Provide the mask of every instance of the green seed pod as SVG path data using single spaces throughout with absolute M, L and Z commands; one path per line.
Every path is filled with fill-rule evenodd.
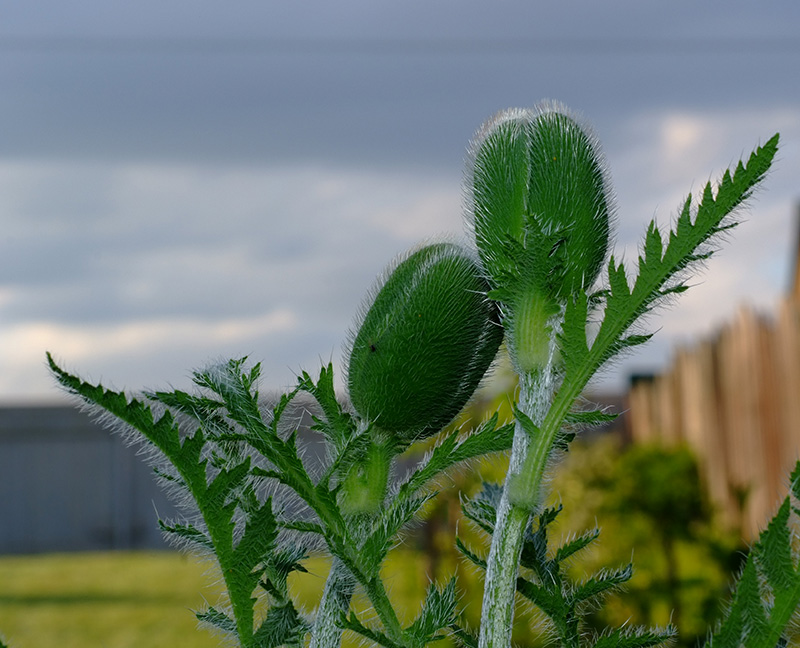
M 425 246 L 401 260 L 387 276 L 362 316 L 349 352 L 348 384 L 352 405 L 362 417 L 404 442 L 435 434 L 457 415 L 471 397 L 495 356 L 503 336 L 495 305 L 485 295 L 489 287 L 474 259 L 460 247 L 448 242 Z
M 499 114 L 482 127 L 472 145 L 467 191 L 473 227 L 480 256 L 492 284 L 491 296 L 503 304 L 504 323 L 511 332 L 513 356 L 524 371 L 536 366 L 547 354 L 547 322 L 576 291 L 589 289 L 597 279 L 607 254 L 613 202 L 604 159 L 595 140 L 564 107 L 548 104 L 533 110 L 509 110 Z

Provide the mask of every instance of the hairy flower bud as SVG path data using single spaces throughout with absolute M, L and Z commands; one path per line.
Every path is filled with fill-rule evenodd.
M 482 127 L 471 147 L 472 159 L 467 190 L 476 244 L 492 285 L 491 296 L 503 304 L 504 323 L 510 329 L 513 354 L 523 370 L 540 362 L 546 354 L 547 322 L 573 294 L 591 287 L 603 266 L 609 243 L 609 221 L 613 210 L 611 193 L 603 159 L 597 141 L 561 106 L 546 104 L 535 110 L 511 110 L 500 113 Z
M 495 305 L 485 296 L 489 287 L 476 262 L 466 251 L 454 244 L 440 243 L 425 246 L 400 261 L 375 293 L 361 319 L 349 352 L 348 385 L 352 404 L 358 413 L 381 429 L 391 432 L 404 441 L 431 435 L 439 431 L 455 417 L 471 397 L 495 356 L 503 336 Z

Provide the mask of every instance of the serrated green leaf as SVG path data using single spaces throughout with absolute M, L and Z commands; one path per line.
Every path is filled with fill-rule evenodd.
M 260 583 L 263 589 L 272 596 L 276 604 L 282 605 L 289 601 L 288 576 L 293 572 L 308 573 L 301 561 L 307 557 L 306 547 L 301 544 L 294 544 L 284 548 L 276 550 L 265 556 L 262 565 L 262 570 L 266 578 Z
M 239 564 L 243 565 L 249 571 L 257 564 L 269 558 L 274 557 L 275 545 L 278 535 L 278 525 L 273 511 L 271 498 L 268 498 L 259 508 L 249 513 L 245 519 L 243 535 L 234 549 L 234 560 Z
M 449 628 L 455 621 L 456 601 L 455 580 L 451 579 L 445 587 L 440 590 L 433 583 L 428 590 L 421 612 L 405 633 L 411 640 L 411 645 L 422 647 L 435 640 L 437 632 L 443 628 Z
M 628 284 L 625 266 L 621 263 L 617 265 L 612 255 L 608 268 L 608 279 L 611 292 L 611 299 L 618 300 L 626 299 L 630 297 L 630 288 Z
M 531 439 L 535 439 L 540 433 L 540 428 L 534 423 L 532 419 L 514 404 L 512 406 L 515 418 L 519 423 L 524 431 L 526 432 Z
M 525 535 L 519 563 L 524 567 L 533 571 L 541 578 L 548 579 L 554 577 L 554 572 L 558 571 L 558 565 L 547 558 L 548 546 L 548 527 L 557 517 L 563 507 L 559 506 L 545 509 L 539 514 L 537 527 L 535 531 L 528 530 Z
M 207 496 L 212 501 L 225 502 L 229 501 L 235 490 L 242 487 L 245 479 L 250 475 L 250 458 L 246 457 L 241 463 L 228 467 L 220 469 L 216 476 L 212 480 L 207 489 Z
M 301 520 L 283 520 L 280 524 L 282 528 L 289 530 L 293 530 L 305 533 L 311 533 L 323 536 L 325 535 L 325 529 L 318 524 Z
M 456 537 L 455 541 L 456 547 L 468 560 L 477 566 L 485 570 L 487 564 L 485 559 L 481 558 L 467 547 L 459 537 Z
M 352 631 L 368 639 L 374 643 L 388 648 L 407 648 L 394 642 L 384 634 L 376 630 L 366 627 L 360 622 L 355 613 L 351 611 L 349 616 L 342 615 L 339 624 L 343 629 Z
M 298 388 L 311 394 L 319 404 L 324 414 L 324 419 L 314 418 L 314 424 L 313 429 L 322 433 L 339 453 L 356 430 L 356 425 L 351 415 L 343 410 L 335 394 L 332 363 L 320 369 L 319 379 L 315 383 L 305 371 L 298 382 Z
M 407 524 L 422 507 L 426 503 L 436 495 L 436 493 L 430 493 L 425 495 L 402 500 L 396 499 L 389 508 L 382 512 L 374 524 L 370 533 L 361 546 L 359 552 L 365 574 L 370 577 L 377 575 L 384 558 L 395 542 L 394 538 L 402 527 Z
M 588 315 L 589 301 L 585 291 L 581 290 L 567 302 L 560 338 L 562 355 L 564 359 L 565 368 L 567 372 L 573 371 L 576 365 L 588 354 L 588 346 L 586 334 L 586 327 Z
M 785 645 L 784 631 L 800 609 L 800 578 L 793 551 L 794 538 L 787 527 L 792 507 L 787 497 L 748 557 L 745 567 L 738 581 L 731 606 L 724 622 L 707 644 L 717 648 L 738 648 L 741 644 L 750 648 L 772 648 L 777 645 Z M 800 466 L 796 466 L 792 476 L 793 482 L 797 476 Z
M 190 524 L 177 524 L 170 525 L 161 520 L 158 520 L 159 527 L 163 532 L 168 533 L 184 540 L 190 543 L 204 548 L 213 552 L 215 548 L 212 541 L 209 536 L 194 525 Z
M 676 295 L 681 294 L 685 292 L 689 289 L 689 286 L 682 284 L 676 284 L 676 285 L 665 288 L 659 291 L 659 297 L 665 297 L 669 295 Z
M 762 636 L 769 627 L 762 602 L 761 591 L 758 580 L 756 565 L 753 558 L 749 556 L 739 580 L 729 616 L 719 633 L 719 638 L 714 637 L 715 646 L 738 646 L 740 642 L 745 642 L 749 636 L 755 638 Z
M 580 535 L 566 542 L 557 549 L 554 556 L 554 560 L 559 563 L 568 559 L 586 547 L 599 537 L 600 533 L 599 528 L 595 528 Z
M 180 390 L 176 390 L 168 392 L 161 391 L 146 393 L 149 397 L 171 408 L 186 414 L 200 421 L 206 420 L 217 412 L 225 405 L 222 402 L 205 396 L 194 395 Z
M 236 635 L 236 625 L 233 619 L 224 613 L 210 606 L 206 611 L 196 613 L 195 616 L 200 622 L 208 624 L 226 633 Z
M 568 432 L 561 430 L 556 436 L 552 444 L 553 449 L 564 452 L 569 451 L 569 444 L 578 436 L 573 432 Z
M 194 433 L 183 438 L 179 448 L 172 456 L 171 459 L 176 465 L 180 472 L 189 472 L 193 475 L 202 474 L 202 484 L 196 483 L 201 480 L 195 479 L 192 485 L 196 488 L 199 486 L 204 493 L 207 488 L 207 484 L 205 475 L 207 460 L 201 459 L 206 442 L 206 438 L 201 428 L 197 429 Z
M 612 256 L 608 266 L 608 279 L 611 291 L 606 300 L 605 314 L 599 330 L 585 358 L 581 361 L 573 360 L 551 411 L 553 415 L 559 414 L 569 406 L 588 381 L 605 362 L 633 344 L 640 344 L 644 339 L 639 336 L 630 336 L 620 343 L 626 331 L 663 296 L 662 292 L 673 278 L 705 252 L 698 250 L 716 234 L 732 224 L 729 214 L 747 198 L 769 169 L 777 149 L 778 139 L 777 135 L 753 152 L 746 165 L 739 165 L 728 181 L 721 183 L 716 192 L 704 190 L 694 223 L 691 218 L 691 195 L 686 201 L 674 229 L 670 233 L 662 255 L 656 254 L 655 225 L 645 242 L 645 249 L 632 288 L 628 285 L 622 264 L 618 265 Z M 545 421 L 542 427 L 555 428 L 561 425 L 555 421 Z M 648 242 L 652 252 L 647 253 Z
M 292 603 L 287 603 L 270 607 L 265 618 L 253 637 L 255 648 L 277 648 L 281 646 L 302 646 L 304 642 L 304 636 L 310 628 L 309 624 L 300 616 Z
M 336 451 L 335 457 L 320 479 L 319 484 L 328 489 L 332 477 L 338 476 L 340 484 L 342 478 L 348 474 L 354 466 L 362 464 L 373 442 L 370 428 L 360 431 L 354 429 L 351 434 L 346 440 L 342 440 L 341 444 Z
M 656 264 L 660 263 L 663 255 L 663 244 L 660 232 L 654 220 L 649 225 L 645 239 L 644 250 L 644 259 L 641 263 Z
M 449 457 L 449 464 L 444 464 L 440 472 L 458 463 L 497 452 L 503 452 L 511 448 L 513 440 L 513 423 L 497 428 L 498 415 L 496 413 L 474 432 L 470 434 L 458 443 Z
M 633 567 L 631 563 L 626 566 L 615 570 L 605 571 L 595 575 L 576 588 L 574 592 L 570 597 L 571 601 L 575 603 L 582 603 L 590 601 L 619 587 L 630 580 L 633 574 Z
M 185 482 L 179 475 L 171 474 L 157 467 L 153 467 L 153 472 L 157 479 L 176 486 L 184 490 L 188 490 L 188 486 Z
M 169 412 L 166 412 L 156 420 L 149 406 L 134 398 L 129 398 L 123 393 L 105 389 L 100 385 L 92 385 L 65 371 L 56 364 L 50 353 L 47 353 L 47 360 L 50 369 L 60 384 L 68 390 L 90 403 L 99 406 L 134 428 L 169 457 L 173 455 L 180 443 L 178 426 Z
M 460 431 L 455 430 L 433 449 L 426 459 L 409 477 L 399 490 L 398 497 L 403 498 L 413 495 L 442 473 L 461 462 L 496 452 L 503 452 L 509 449 L 513 441 L 513 424 L 505 425 L 497 429 L 498 414 L 494 415 L 468 436 L 460 440 Z
M 491 536 L 497 516 L 497 511 L 502 495 L 502 486 L 495 484 L 491 484 L 484 482 L 481 490 L 474 498 L 465 500 L 462 506 L 462 510 L 466 518 L 475 524 L 485 532 Z
M 647 342 L 652 338 L 653 334 L 632 334 L 634 335 L 629 335 L 620 339 L 616 346 L 616 351 L 618 352 L 624 349 L 643 344 Z
M 758 564 L 776 596 L 783 591 L 798 586 L 800 578 L 796 572 L 792 555 L 792 540 L 790 531 L 787 525 L 790 513 L 790 500 L 786 498 L 777 513 L 770 522 L 767 528 L 760 536 L 755 555 Z
M 559 589 L 545 587 L 523 578 L 517 578 L 516 588 L 519 593 L 530 601 L 546 614 L 555 623 L 556 627 L 561 627 L 565 618 L 569 615 L 569 611 L 563 597 Z
M 608 634 L 601 637 L 593 644 L 593 648 L 649 648 L 664 645 L 676 636 L 676 632 L 673 628 L 669 628 L 663 631 L 656 631 L 649 629 L 618 629 Z
M 452 636 L 459 648 L 478 648 L 479 642 L 478 636 L 470 632 L 463 627 L 455 624 L 453 624 L 450 628 L 452 632 Z

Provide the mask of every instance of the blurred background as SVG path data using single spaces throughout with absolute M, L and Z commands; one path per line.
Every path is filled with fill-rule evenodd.
M 561 498 L 587 518 L 564 523 L 609 525 L 623 562 L 635 544 L 641 573 L 618 615 L 663 623 L 676 608 L 698 635 L 714 615 L 742 542 L 750 540 L 773 511 L 800 446 L 800 340 L 796 273 L 800 158 L 800 6 L 792 0 L 758 4 L 736 1 L 644 3 L 631 0 L 544 2 L 503 1 L 235 3 L 142 0 L 137 3 L 43 1 L 0 6 L 0 554 L 0 629 L 22 646 L 47 645 L 24 634 L 46 627 L 37 614 L 49 615 L 59 639 L 79 607 L 96 621 L 99 603 L 141 605 L 156 594 L 108 594 L 109 563 L 101 561 L 99 585 L 81 585 L 91 554 L 70 554 L 57 565 L 81 565 L 74 590 L 53 592 L 51 552 L 163 548 L 154 517 L 173 511 L 133 452 L 70 407 L 43 367 L 49 349 L 68 369 L 118 388 L 188 387 L 190 370 L 218 358 L 247 355 L 264 364 L 265 392 L 278 391 L 330 359 L 340 368 L 342 343 L 362 297 L 391 258 L 423 240 L 463 235 L 462 178 L 468 142 L 483 121 L 502 109 L 557 99 L 584 116 L 603 145 L 617 197 L 616 253 L 632 265 L 646 224 L 653 217 L 666 228 L 684 198 L 780 130 L 781 148 L 773 171 L 723 248 L 673 308 L 654 314 L 647 324 L 658 333 L 642 351 L 606 370 L 591 388 L 591 397 L 628 413 L 585 454 L 587 464 L 565 473 Z M 681 533 L 648 527 L 646 505 L 638 522 L 613 522 L 626 492 L 647 491 L 642 484 L 615 493 L 616 474 L 628 451 L 669 454 L 690 491 Z M 456 503 L 443 503 L 413 546 L 433 560 L 422 575 L 458 562 L 443 549 L 458 516 Z M 472 417 L 502 405 L 512 387 L 500 372 Z M 176 616 L 187 616 L 198 590 L 193 580 L 186 596 L 175 594 Z M 116 645 L 182 645 L 178 639 L 134 640 Z M 101 645 L 124 622 L 111 624 L 102 640 L 77 639 L 76 645 Z M 649 559 L 639 540 L 664 536 Z M 693 621 L 686 610 L 706 610 Z

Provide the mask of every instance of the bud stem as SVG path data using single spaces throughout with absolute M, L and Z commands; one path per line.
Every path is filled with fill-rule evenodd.
M 506 648 L 510 646 L 517 578 L 524 535 L 531 522 L 531 517 L 540 503 L 543 477 L 553 446 L 555 434 L 531 434 L 517 418 L 508 474 L 498 511 L 487 565 L 479 648 Z M 550 333 L 546 363 L 538 371 L 520 374 L 519 408 L 537 427 L 542 424 L 552 402 L 556 384 L 555 363 L 557 336 Z
M 552 340 L 553 336 L 552 320 L 554 315 L 558 313 L 559 309 L 557 305 L 540 291 L 534 288 L 528 290 L 518 298 L 512 310 L 511 323 L 511 332 L 514 362 L 517 370 L 521 375 L 542 370 L 550 360 L 553 350 Z

